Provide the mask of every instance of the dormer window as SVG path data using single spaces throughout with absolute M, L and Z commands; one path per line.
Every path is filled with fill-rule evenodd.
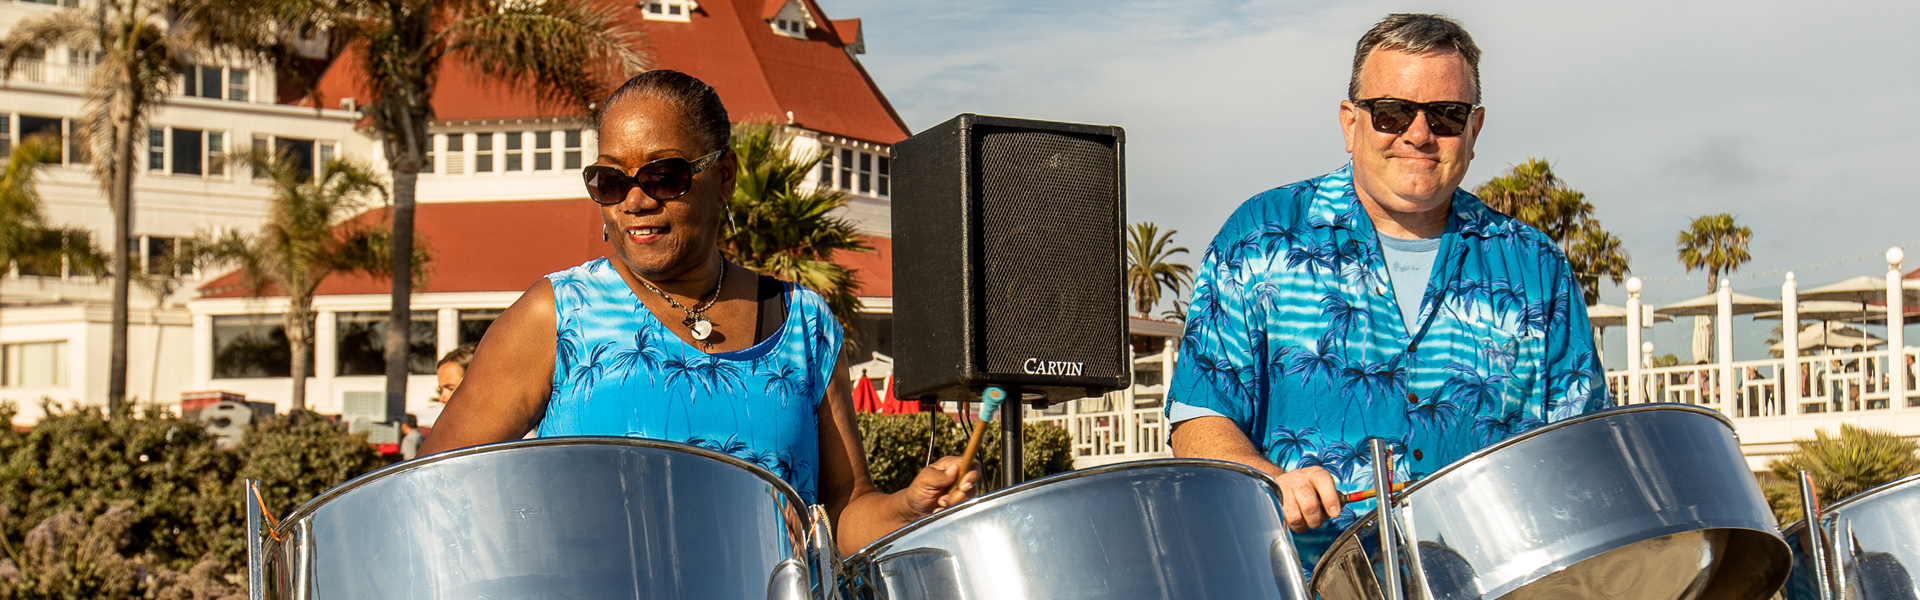
M 774 26 L 777 32 L 790 36 L 800 38 L 806 38 L 805 27 L 801 21 L 789 19 L 775 19 Z
M 808 37 L 807 32 L 816 25 L 804 2 L 793 0 L 765 0 L 762 17 L 777 34 L 804 40 Z
M 693 11 L 698 9 L 698 3 L 693 0 L 642 0 L 639 4 L 643 17 L 648 20 L 684 22 L 690 22 L 690 15 Z

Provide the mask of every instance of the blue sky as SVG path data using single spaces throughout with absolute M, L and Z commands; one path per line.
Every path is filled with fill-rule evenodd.
M 1383 2 L 1144 0 L 1066 2 L 887 0 L 820 0 L 832 18 L 863 17 L 868 53 L 860 58 L 914 131 L 966 112 L 1119 125 L 1128 130 L 1129 217 L 1179 229 L 1177 241 L 1199 253 L 1233 208 L 1255 193 L 1332 170 L 1346 162 L 1336 119 L 1355 39 L 1389 12 L 1443 12 L 1463 21 L 1480 44 L 1488 119 L 1465 185 L 1470 188 L 1530 156 L 1551 159 L 1559 176 L 1587 194 L 1603 224 L 1623 239 L 1655 305 L 1704 294 L 1704 278 L 1688 281 L 1674 254 L 1674 237 L 1694 216 L 1729 211 L 1754 230 L 1753 261 L 1736 274 L 1736 291 L 1777 298 L 1782 270 L 1797 270 L 1802 289 L 1858 275 L 1882 275 L 1888 246 L 1910 248 L 1908 271 L 1920 262 L 1920 73 L 1920 2 L 1646 1 L 1578 2 Z M 1652 331 L 1659 350 L 1686 356 L 1692 325 L 1689 320 Z M 1740 321 L 1735 356 L 1759 359 L 1768 327 Z M 1620 304 L 1625 291 L 1603 281 L 1603 301 Z M 1616 356 L 1624 330 L 1608 331 Z

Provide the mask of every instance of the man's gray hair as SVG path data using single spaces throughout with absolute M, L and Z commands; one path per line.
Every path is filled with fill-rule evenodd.
M 1381 20 L 1359 40 L 1353 61 L 1348 93 L 1350 100 L 1357 100 L 1359 82 L 1362 68 L 1369 56 L 1376 50 L 1398 51 L 1413 54 L 1451 51 L 1456 52 L 1468 62 L 1472 72 L 1475 104 L 1480 103 L 1481 87 L 1479 66 L 1480 50 L 1462 25 L 1449 17 L 1437 14 L 1395 13 Z

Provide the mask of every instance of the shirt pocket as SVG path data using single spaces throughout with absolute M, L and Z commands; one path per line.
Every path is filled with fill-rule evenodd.
M 1544 355 L 1544 338 L 1517 323 L 1510 325 L 1495 319 L 1481 318 L 1462 324 L 1477 355 L 1474 361 L 1488 384 L 1501 392 L 1502 406 L 1483 408 L 1485 415 L 1502 416 L 1540 402 L 1537 384 Z

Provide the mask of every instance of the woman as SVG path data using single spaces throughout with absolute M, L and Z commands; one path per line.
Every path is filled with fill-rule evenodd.
M 537 426 L 539 436 L 622 435 L 697 444 L 766 466 L 797 489 L 806 501 L 824 504 L 837 526 L 841 550 L 850 552 L 911 521 L 968 498 L 979 475 L 976 469 L 952 492 L 957 457 L 947 457 L 922 470 L 908 487 L 892 495 L 876 492 L 867 473 L 850 398 L 846 365 L 839 358 L 843 331 L 819 295 L 804 288 L 768 278 L 726 261 L 718 249 L 719 226 L 735 184 L 736 158 L 728 152 L 731 124 L 714 90 L 688 75 L 662 70 L 636 76 L 613 93 L 600 111 L 598 160 L 583 170 L 590 198 L 602 205 L 603 239 L 611 245 L 605 257 L 546 277 L 506 310 L 484 336 L 468 371 L 421 451 L 425 454 L 518 438 Z

